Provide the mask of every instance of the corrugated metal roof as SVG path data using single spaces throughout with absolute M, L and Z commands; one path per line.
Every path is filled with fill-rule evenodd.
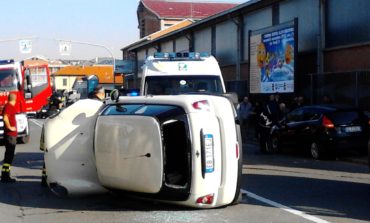
M 144 6 L 155 14 L 160 18 L 183 18 L 202 19 L 221 12 L 232 8 L 237 6 L 239 4 L 225 3 L 213 3 L 191 2 L 180 2 L 161 0 L 141 0 L 141 2 Z

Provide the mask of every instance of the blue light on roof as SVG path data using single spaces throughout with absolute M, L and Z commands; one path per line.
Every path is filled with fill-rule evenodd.
M 15 63 L 14 62 L 14 60 L 12 59 L 8 60 L 0 60 L 0 65 L 11 64 Z
M 210 54 L 207 52 L 200 52 L 202 53 L 196 52 L 170 52 L 166 53 L 162 52 L 158 52 L 154 53 L 154 58 L 162 58 L 173 59 L 177 58 L 188 59 L 198 59 L 208 57 L 210 57 Z

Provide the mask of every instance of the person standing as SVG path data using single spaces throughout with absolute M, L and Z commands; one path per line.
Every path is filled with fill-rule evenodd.
M 99 85 L 95 87 L 93 92 L 93 96 L 92 94 L 91 99 L 99 100 L 100 101 L 104 101 L 105 97 L 105 89 L 100 85 Z
M 16 114 L 16 110 L 15 103 L 16 105 L 17 95 L 14 93 L 10 93 L 8 97 L 8 102 L 5 106 L 3 111 L 4 129 L 4 135 L 5 151 L 4 158 L 1 175 L 1 183 L 12 183 L 17 181 L 10 177 L 10 169 L 12 162 L 14 158 L 15 151 L 17 139 L 17 131 Z
M 238 118 L 240 122 L 242 139 L 246 140 L 248 132 L 249 118 L 253 108 L 252 104 L 249 102 L 249 98 L 246 96 L 245 96 L 240 104 L 238 104 L 237 108 L 237 112 Z

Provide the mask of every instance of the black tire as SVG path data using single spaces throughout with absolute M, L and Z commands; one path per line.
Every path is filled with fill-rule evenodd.
M 270 139 L 270 142 L 271 152 L 276 153 L 281 152 L 281 148 L 280 141 L 277 135 L 272 135 Z
M 316 160 L 323 159 L 324 157 L 324 152 L 322 147 L 318 142 L 314 141 L 311 144 L 309 150 L 310 148 L 310 154 L 312 158 Z
M 22 144 L 27 144 L 28 143 L 30 139 L 30 135 L 25 135 L 27 136 L 23 136 L 18 138 L 18 142 Z
M 370 169 L 370 140 L 368 143 L 368 165 Z

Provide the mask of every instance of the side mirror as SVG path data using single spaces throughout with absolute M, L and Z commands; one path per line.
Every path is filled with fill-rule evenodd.
M 30 92 L 26 92 L 28 93 L 25 93 L 25 99 L 31 99 L 32 98 L 32 94 Z
M 236 106 L 238 103 L 238 98 L 237 93 L 233 92 L 226 92 L 228 93 L 224 93 L 223 96 L 227 98 L 231 101 L 234 106 Z
M 120 94 L 118 90 L 117 89 L 113 89 L 110 93 L 110 97 L 112 101 L 118 102 Z

